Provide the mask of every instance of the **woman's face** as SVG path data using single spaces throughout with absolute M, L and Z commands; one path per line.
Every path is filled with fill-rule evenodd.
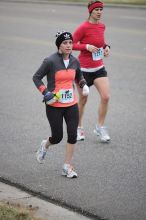
M 62 53 L 68 55 L 72 52 L 73 43 L 72 40 L 65 40 L 60 44 L 59 51 Z
M 103 8 L 97 8 L 93 9 L 93 11 L 91 13 L 90 17 L 92 17 L 92 19 L 99 21 L 101 19 L 102 11 L 103 13 Z

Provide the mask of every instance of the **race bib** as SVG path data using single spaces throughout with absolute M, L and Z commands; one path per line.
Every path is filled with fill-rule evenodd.
M 100 60 L 103 59 L 104 55 L 102 54 L 104 54 L 103 50 L 102 46 L 100 49 L 99 47 L 97 51 L 92 53 L 92 57 L 94 61 Z
M 73 94 L 73 89 L 62 89 L 58 92 L 60 92 L 61 96 L 59 100 L 58 101 L 62 103 L 68 103 L 73 102 L 74 99 Z

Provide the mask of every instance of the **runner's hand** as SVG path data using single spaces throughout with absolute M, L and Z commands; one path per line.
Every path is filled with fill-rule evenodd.
M 87 46 L 86 47 L 89 52 L 94 53 L 92 52 L 97 52 L 98 48 L 93 45 L 87 44 Z
M 83 96 L 88 96 L 89 94 L 89 87 L 86 85 L 84 85 L 82 91 Z
M 110 55 L 110 50 L 109 46 L 106 46 L 104 50 L 104 56 L 106 57 Z
M 48 91 L 44 96 L 44 97 L 43 101 L 47 104 L 49 105 L 54 103 L 55 101 L 56 103 L 56 99 L 54 98 L 54 94 L 53 93 Z

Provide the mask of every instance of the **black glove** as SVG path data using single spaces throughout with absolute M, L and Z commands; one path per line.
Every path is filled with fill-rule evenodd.
M 87 84 L 85 79 L 81 79 L 83 80 L 80 80 L 79 84 L 80 88 L 83 88 L 85 84 L 86 85 Z
M 54 97 L 54 94 L 53 93 L 48 91 L 48 93 L 47 91 L 44 95 L 43 103 L 44 102 L 47 104 L 52 104 L 57 101 L 56 100 Z

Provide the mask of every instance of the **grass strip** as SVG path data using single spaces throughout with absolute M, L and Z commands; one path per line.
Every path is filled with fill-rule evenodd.
M 20 204 L 16 204 L 12 203 L 11 204 L 8 202 L 6 203 L 0 202 L 0 220 L 42 220 L 42 219 L 35 216 L 35 210 L 36 212 L 37 208 L 32 208 L 32 206 L 30 206 L 26 207 Z

